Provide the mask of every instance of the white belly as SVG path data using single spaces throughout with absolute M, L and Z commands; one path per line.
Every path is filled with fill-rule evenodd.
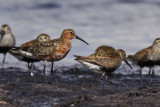
M 100 66 L 87 62 L 80 60 L 78 60 L 79 62 L 85 66 L 90 69 L 95 73 L 97 73 L 101 74 L 102 73 L 100 67 Z

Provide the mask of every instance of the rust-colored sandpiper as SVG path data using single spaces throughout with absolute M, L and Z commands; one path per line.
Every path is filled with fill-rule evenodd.
M 36 59 L 43 61 L 44 61 L 44 66 L 43 71 L 45 78 L 45 79 L 48 84 L 48 81 L 45 74 L 45 70 L 47 62 L 52 62 L 51 74 L 52 73 L 53 75 L 53 65 L 55 61 L 58 61 L 64 58 L 69 52 L 71 48 L 71 40 L 74 39 L 78 39 L 82 41 L 87 44 L 88 44 L 88 43 L 76 35 L 75 31 L 71 29 L 65 29 L 62 33 L 60 38 L 51 40 L 49 41 L 37 44 L 31 47 L 26 51 L 24 51 L 22 50 L 23 55 L 24 55 L 29 58 Z M 55 78 L 54 76 L 53 78 Z
M 127 59 L 133 63 L 139 65 L 140 67 L 140 81 L 142 81 L 142 68 L 145 67 L 149 67 L 149 72 L 150 80 L 152 83 L 152 79 L 150 73 L 152 69 L 153 66 L 158 64 L 158 63 L 160 60 L 160 38 L 156 38 L 158 39 L 155 39 L 152 45 L 139 51 L 133 55 L 129 55 Z
M 105 45 L 98 47 L 95 52 L 95 53 L 92 54 L 87 57 L 82 56 L 74 55 L 76 57 L 75 61 L 76 60 L 95 72 L 97 73 L 101 73 L 102 74 L 101 79 L 103 79 L 103 77 L 106 73 L 107 75 L 109 74 L 116 70 L 121 64 L 122 61 L 125 61 L 130 68 L 132 69 L 132 68 L 129 63 L 128 63 L 126 59 L 126 55 L 124 51 L 121 49 L 119 49 L 117 50 L 112 47 L 108 46 L 103 46 Z
M 32 77 L 33 75 L 33 74 L 31 70 L 33 63 L 34 62 L 38 62 L 39 60 L 38 59 L 34 59 L 28 58 L 27 57 L 22 55 L 20 50 L 26 50 L 32 46 L 38 43 L 47 41 L 52 40 L 49 38 L 51 37 L 46 34 L 39 34 L 41 35 L 37 36 L 37 38 L 28 42 L 27 42 L 23 44 L 19 47 L 12 48 L 9 52 L 11 55 L 15 56 L 18 60 L 27 62 L 28 64 L 28 69 L 30 72 Z M 31 62 L 31 66 L 30 64 Z
M 15 40 L 14 35 L 13 35 L 9 26 L 5 24 L 4 23 L 1 27 L 0 36 L 0 53 L 3 53 L 4 55 L 4 57 L 1 66 L 2 64 L 2 69 L 4 66 L 6 53 L 13 47 L 15 46 Z

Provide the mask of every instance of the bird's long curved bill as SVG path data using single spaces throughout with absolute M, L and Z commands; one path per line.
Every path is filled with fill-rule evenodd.
M 76 39 L 78 39 L 87 44 L 88 46 L 89 44 L 87 42 L 78 36 L 76 34 Z
M 132 66 L 129 64 L 127 60 L 125 61 L 128 66 L 133 70 Z

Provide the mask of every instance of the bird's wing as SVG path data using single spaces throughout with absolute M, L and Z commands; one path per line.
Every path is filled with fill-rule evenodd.
M 147 61 L 147 57 L 148 53 L 151 49 L 153 47 L 149 46 L 151 47 L 148 47 L 139 51 L 133 55 L 128 55 L 127 60 L 132 61 L 130 62 L 136 63 L 140 61 L 143 62 L 143 61 Z
M 96 57 L 94 59 L 96 63 L 102 66 L 109 68 L 114 67 L 119 63 L 121 63 L 120 59 L 121 61 L 119 54 L 115 52 L 111 51 L 113 52 L 99 53 L 92 54 Z
M 36 55 L 37 56 L 42 55 L 46 55 L 44 56 L 52 54 L 54 49 L 58 46 L 57 41 L 58 43 L 58 39 L 53 39 L 55 40 L 52 40 L 44 42 L 39 43 L 34 45 L 28 49 L 28 52 Z
M 112 58 L 110 59 L 115 58 L 113 59 L 118 58 L 120 57 L 118 53 L 116 52 L 114 51 L 116 50 L 111 50 L 113 51 L 106 51 L 102 52 L 104 51 L 99 51 L 88 56 L 88 57 L 93 58 Z
M 22 51 L 27 51 L 29 48 L 38 43 L 38 41 L 37 40 L 34 40 L 27 42 L 21 45 L 20 48 Z
M 89 63 L 94 64 L 108 68 L 116 67 L 120 62 L 121 64 L 120 59 L 120 57 L 116 56 L 100 57 L 102 56 L 96 57 L 86 57 L 74 55 L 76 58 L 75 60 L 80 61 L 78 60 L 82 60 Z
M 97 66 L 97 64 L 93 58 L 81 56 L 75 55 L 73 56 L 77 58 L 74 59 L 78 61 L 82 60 L 86 62 L 93 63 L 91 64 L 96 64 Z
M 113 47 L 105 45 L 101 45 L 103 46 L 99 46 L 96 50 L 95 53 L 103 53 L 104 51 L 104 53 L 108 52 L 112 52 L 116 50 L 113 48 Z
M 151 48 L 151 45 L 150 47 L 143 49 L 137 52 L 134 56 L 134 60 L 136 61 L 140 61 L 144 59 L 146 59 L 147 55 Z

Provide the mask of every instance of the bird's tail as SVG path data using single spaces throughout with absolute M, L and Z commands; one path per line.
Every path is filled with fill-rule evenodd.
M 15 47 L 11 49 L 10 49 L 9 53 L 13 55 L 18 54 L 20 54 L 20 47 Z
M 75 58 L 75 60 L 79 60 L 87 58 L 83 56 L 73 55 Z
M 20 47 L 14 47 L 12 48 L 10 49 L 12 50 L 20 50 Z

